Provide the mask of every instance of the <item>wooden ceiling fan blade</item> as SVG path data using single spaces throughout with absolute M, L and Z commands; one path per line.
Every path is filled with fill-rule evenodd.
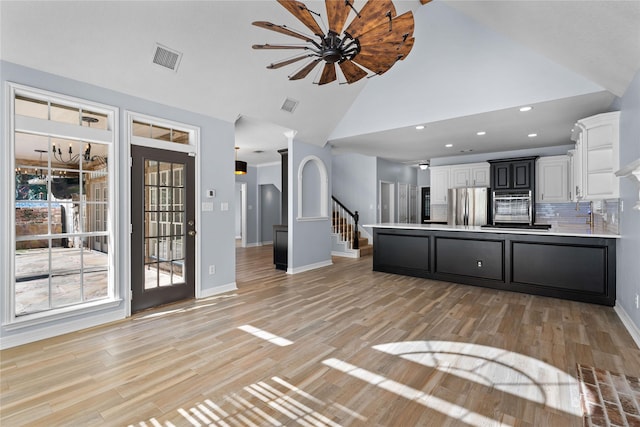
M 392 17 L 396 17 L 396 10 L 391 0 L 369 0 L 362 9 L 359 14 L 359 16 L 356 16 L 344 32 L 356 38 L 384 22 L 388 22 L 388 13 Z
M 411 52 L 415 39 L 412 37 L 400 42 L 387 42 L 368 45 L 361 45 L 360 53 L 356 57 L 356 58 L 361 55 L 380 55 L 395 54 L 403 59 Z
M 349 84 L 353 83 L 367 76 L 368 73 L 363 69 L 350 60 L 347 60 L 340 63 L 339 64 L 342 72 L 344 76 Z
M 319 58 L 318 58 L 308 64 L 303 68 L 295 74 L 289 77 L 290 80 L 298 80 L 303 78 L 307 76 L 319 63 L 323 59 Z
M 291 30 L 285 26 L 281 25 L 277 25 L 266 21 L 254 21 L 252 25 L 277 32 L 294 37 L 301 39 L 308 42 L 312 42 L 313 40 L 307 36 L 299 33 L 295 31 Z
M 359 38 L 360 45 L 365 46 L 383 43 L 394 42 L 399 43 L 411 37 L 412 37 L 415 25 L 412 12 L 409 11 L 395 18 L 393 18 L 391 23 L 387 22 L 383 23 L 363 34 Z
M 282 67 L 299 61 L 310 57 L 314 55 L 309 54 L 311 55 L 305 55 L 286 60 L 281 61 L 276 63 L 273 63 L 266 67 L 269 69 L 277 69 Z
M 298 19 L 308 28 L 315 34 L 322 37 L 324 33 L 313 16 L 304 4 L 298 1 L 292 0 L 276 0 Z
M 329 30 L 334 32 L 337 34 L 341 34 L 350 11 L 350 7 L 346 4 L 344 0 L 325 0 Z
M 388 56 L 372 55 L 362 55 L 358 54 L 352 61 L 365 68 L 377 74 L 382 74 L 389 70 L 393 66 L 397 60 L 397 57 L 392 55 Z
M 335 65 L 334 63 L 325 63 L 321 76 L 319 83 L 319 85 L 330 83 L 336 80 L 337 78 L 336 72 Z
M 281 49 L 297 49 L 304 50 L 309 49 L 308 47 L 304 46 L 282 45 L 278 45 L 264 44 L 261 45 L 255 44 L 251 47 L 254 49 L 260 50 Z
M 432 1 L 433 0 L 420 0 L 420 3 L 423 5 L 428 3 Z

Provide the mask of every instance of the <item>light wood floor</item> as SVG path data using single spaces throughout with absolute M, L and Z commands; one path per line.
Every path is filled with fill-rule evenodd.
M 273 270 L 271 246 L 237 250 L 239 291 L 203 300 L 185 302 L 149 311 L 116 323 L 1 351 L 1 426 L 111 425 L 116 426 L 275 426 L 280 425 L 341 426 L 582 426 L 576 378 L 576 362 L 640 377 L 640 352 L 611 308 L 421 279 L 372 272 L 372 258 L 350 259 L 336 258 L 332 266 L 292 276 Z

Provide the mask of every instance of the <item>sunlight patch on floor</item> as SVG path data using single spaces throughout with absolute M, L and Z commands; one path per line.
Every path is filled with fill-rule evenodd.
M 452 403 L 408 386 L 389 379 L 385 377 L 340 360 L 333 358 L 331 359 L 323 360 L 323 364 L 347 374 L 351 376 L 415 402 L 424 406 L 473 426 L 482 426 L 495 425 L 496 421 L 490 418 L 484 416 Z
M 242 330 L 261 339 L 265 340 L 271 343 L 282 347 L 292 345 L 293 342 L 284 338 L 278 336 L 250 325 L 243 325 L 238 327 L 238 329 Z
M 577 380 L 563 371 L 538 359 L 502 349 L 488 346 L 461 342 L 439 341 L 412 341 L 391 343 L 373 346 L 376 350 L 454 375 L 473 382 L 511 394 L 515 396 L 558 409 L 575 416 L 582 416 L 579 400 L 579 388 Z

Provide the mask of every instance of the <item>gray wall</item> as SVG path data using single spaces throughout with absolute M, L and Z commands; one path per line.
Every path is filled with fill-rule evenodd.
M 621 217 L 621 237 L 617 246 L 617 302 L 631 318 L 636 327 L 640 330 L 640 310 L 635 308 L 635 299 L 640 290 L 640 211 L 630 209 L 638 201 L 639 184 L 628 178 L 620 178 L 621 197 L 624 207 Z M 620 166 L 624 167 L 636 159 L 640 158 L 640 70 L 620 101 L 621 112 L 620 123 Z
M 269 164 L 263 165 L 259 165 L 257 168 L 258 172 L 257 185 L 269 184 L 273 184 L 281 192 L 281 166 L 280 162 L 276 163 Z
M 348 154 L 333 155 L 332 172 L 332 194 L 352 212 L 358 211 L 360 219 L 359 224 L 369 224 L 377 222 L 377 201 L 376 158 L 359 154 L 348 153 Z
M 289 142 L 288 155 L 289 162 L 288 169 L 289 195 L 288 200 L 288 272 L 293 273 L 325 264 L 331 264 L 331 241 L 330 236 L 331 230 L 329 217 L 324 220 L 302 221 L 297 220 L 298 214 L 298 172 L 302 160 L 309 155 L 314 155 L 322 160 L 327 170 L 328 187 L 327 204 L 330 199 L 332 161 L 330 147 L 326 145 L 324 148 L 297 141 Z
M 280 224 L 281 192 L 272 184 L 259 185 L 260 201 L 260 238 L 261 243 L 266 243 L 273 242 L 273 225 L 277 225 Z
M 216 188 L 213 212 L 201 212 L 197 245 L 200 256 L 201 293 L 208 295 L 235 288 L 235 267 L 234 210 L 221 211 L 221 203 L 234 204 L 234 125 L 214 118 L 179 109 L 74 80 L 43 72 L 0 60 L 1 93 L 0 114 L 3 125 L 6 114 L 6 81 L 13 82 L 79 98 L 119 107 L 119 173 L 116 179 L 117 190 L 120 196 L 114 216 L 119 225 L 117 237 L 121 249 L 117 256 L 117 262 L 120 267 L 117 272 L 116 283 L 123 297 L 128 294 L 130 258 L 125 246 L 129 239 L 128 227 L 129 191 L 126 169 L 129 163 L 125 142 L 124 112 L 128 110 L 200 127 L 201 135 L 200 155 L 197 160 L 200 164 L 200 176 L 196 177 L 200 182 L 201 196 L 205 202 L 204 191 L 208 188 Z M 64 319 L 11 330 L 2 327 L 0 333 L 3 343 L 19 341 L 19 336 L 35 340 L 64 331 L 69 331 L 125 317 L 125 304 L 121 303 L 117 306 L 94 313 L 74 315 Z M 2 245 L 0 271 L 3 276 L 0 283 L 7 286 L 9 268 L 6 258 L 11 243 L 5 240 Z M 10 186 L 7 180 L 14 177 L 5 168 L 0 176 L 1 200 L 8 200 L 11 196 L 4 193 Z M 6 226 L 10 212 L 0 208 L 0 227 Z M 216 264 L 216 274 L 209 276 L 207 267 L 212 264 Z M 0 304 L 0 319 L 5 318 L 4 304 Z M 9 143 L 3 133 L 2 144 Z M 6 145 L 2 148 L 6 154 Z

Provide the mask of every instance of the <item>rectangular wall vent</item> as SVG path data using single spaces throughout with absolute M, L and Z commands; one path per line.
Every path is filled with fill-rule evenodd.
M 286 98 L 284 102 L 281 107 L 281 110 L 291 113 L 293 113 L 297 106 L 299 102 L 299 101 L 290 98 Z
M 174 71 L 177 71 L 182 55 L 183 54 L 179 52 L 166 47 L 159 44 L 156 44 L 153 61 L 156 64 Z

